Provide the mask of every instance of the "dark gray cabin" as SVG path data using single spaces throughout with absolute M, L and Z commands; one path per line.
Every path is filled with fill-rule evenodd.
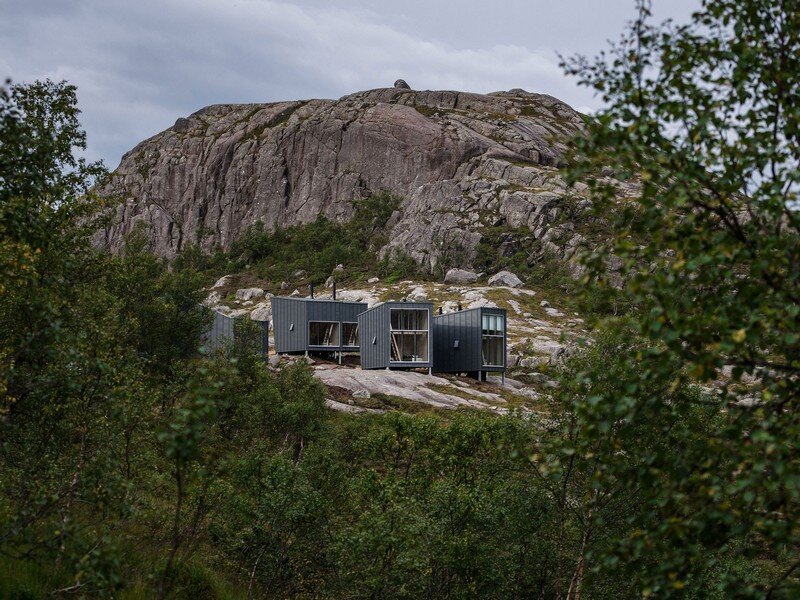
M 235 340 L 237 329 L 237 322 L 241 322 L 250 317 L 240 317 L 236 318 L 227 316 L 220 312 L 212 309 L 205 309 L 213 312 L 213 321 L 209 330 L 204 333 L 201 338 L 201 346 L 207 352 L 212 352 L 222 349 L 227 342 L 231 343 Z M 265 355 L 268 354 L 269 344 L 269 323 L 265 321 L 251 321 L 254 325 L 260 329 L 260 339 L 258 340 L 260 347 L 260 352 Z
M 487 373 L 496 372 L 504 374 L 506 367 L 507 338 L 506 333 L 506 310 L 501 308 L 479 307 L 435 316 L 433 320 L 433 336 L 434 340 L 433 359 L 433 371 L 444 373 L 468 373 L 484 381 Z
M 274 343 L 276 353 L 338 353 L 359 351 L 359 338 L 358 315 L 368 309 L 367 303 L 341 301 L 328 299 L 279 297 L 271 297 Z
M 431 332 L 433 309 L 432 303 L 398 302 L 384 302 L 359 315 L 358 319 L 361 338 L 361 364 L 363 369 L 394 368 L 433 368 L 432 357 L 433 344 Z

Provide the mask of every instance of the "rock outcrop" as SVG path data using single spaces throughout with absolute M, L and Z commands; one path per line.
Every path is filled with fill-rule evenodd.
M 501 271 L 490 277 L 488 281 L 489 285 L 504 286 L 514 288 L 520 287 L 522 285 L 522 281 L 513 273 L 509 271 Z
M 444 278 L 444 283 L 461 284 L 470 284 L 476 282 L 479 276 L 478 274 L 472 271 L 456 268 L 447 271 Z
M 141 223 L 147 228 L 154 251 L 170 259 L 190 244 L 227 248 L 245 228 L 260 221 L 269 229 L 312 221 L 320 215 L 343 222 L 354 216 L 354 204 L 371 193 L 384 189 L 405 199 L 390 221 L 392 229 L 381 255 L 401 250 L 432 271 L 438 267 L 471 267 L 487 228 L 526 231 L 538 241 L 558 221 L 569 198 L 582 192 L 581 188 L 568 189 L 557 168 L 564 161 L 570 140 L 583 129 L 582 116 L 558 99 L 517 89 L 485 95 L 451 91 L 414 91 L 400 85 L 351 94 L 338 100 L 317 100 L 241 105 L 212 105 L 176 122 L 173 127 L 145 141 L 126 154 L 103 194 L 122 198 L 112 225 L 97 235 L 97 244 L 119 252 L 126 233 Z M 560 239 L 544 240 L 559 250 Z

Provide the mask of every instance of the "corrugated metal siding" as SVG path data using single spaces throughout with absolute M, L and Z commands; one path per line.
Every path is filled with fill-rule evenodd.
M 505 370 L 506 358 L 507 331 L 504 334 L 503 344 L 504 366 L 483 366 L 482 361 L 482 318 L 484 314 L 502 315 L 506 319 L 506 309 L 481 307 L 446 314 L 434 316 L 434 342 L 433 369 L 437 372 L 466 372 L 487 371 L 500 372 Z M 459 348 L 454 348 L 454 341 L 459 340 Z M 507 320 L 505 328 L 507 330 Z
M 367 303 L 353 303 L 322 299 L 316 299 L 273 297 L 272 303 L 273 332 L 275 340 L 275 351 L 279 353 L 302 352 L 309 350 L 337 351 L 342 349 L 342 322 L 358 322 L 358 315 L 367 309 Z M 312 347 L 309 346 L 309 325 L 311 321 L 339 322 L 339 346 Z M 290 325 L 294 323 L 294 329 L 290 330 Z
M 211 351 L 219 350 L 228 342 L 233 342 L 235 339 L 235 327 L 236 319 L 225 315 L 217 311 L 213 311 L 214 319 L 210 328 L 202 337 L 202 345 L 206 350 Z M 269 347 L 269 322 L 264 322 L 256 321 L 261 328 L 260 352 L 267 355 Z
M 210 328 L 203 336 L 202 341 L 202 345 L 209 350 L 216 350 L 221 348 L 225 342 L 234 340 L 234 319 L 216 311 L 212 311 L 214 319 Z
M 273 332 L 276 353 L 303 352 L 307 350 L 308 330 L 306 316 L 307 305 L 304 301 L 292 298 L 272 297 L 271 301 L 273 325 Z
M 388 322 L 388 311 L 384 303 L 362 313 L 358 317 L 360 341 L 360 357 L 362 368 L 368 369 L 385 368 L 388 364 L 389 353 Z
M 480 336 L 481 308 L 450 313 L 434 317 L 434 370 L 438 372 L 457 372 L 478 371 L 481 358 Z M 456 339 L 459 343 L 458 349 L 454 347 Z
M 433 303 L 393 302 L 387 302 L 378 305 L 363 313 L 359 317 L 359 329 L 361 344 L 360 352 L 362 368 L 368 369 L 385 368 L 390 366 L 394 368 L 427 368 L 432 366 L 433 351 Z M 405 309 L 426 309 L 428 313 L 428 354 L 429 360 L 425 362 L 390 362 L 391 351 L 390 344 L 390 312 L 392 308 Z M 375 344 L 372 343 L 375 338 Z

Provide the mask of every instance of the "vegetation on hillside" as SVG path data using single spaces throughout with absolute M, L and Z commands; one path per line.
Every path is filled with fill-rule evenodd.
M 260 222 L 248 228 L 237 238 L 228 252 L 218 251 L 209 255 L 195 245 L 187 249 L 174 261 L 176 270 L 199 270 L 218 276 L 226 272 L 240 272 L 246 269 L 257 279 L 276 283 L 301 280 L 316 284 L 324 283 L 340 264 L 339 279 L 347 281 L 359 281 L 378 274 L 389 282 L 412 276 L 424 277 L 413 259 L 399 251 L 383 257 L 379 257 L 379 251 L 386 242 L 386 223 L 400 207 L 401 199 L 384 191 L 353 202 L 354 216 L 342 224 L 320 216 L 314 222 L 269 230 Z M 301 277 L 294 276 L 298 271 L 305 274 Z
M 662 597 L 683 594 L 707 576 L 717 578 L 716 587 L 730 597 L 790 597 L 798 594 L 800 478 L 798 403 L 800 399 L 800 221 L 797 210 L 800 187 L 800 4 L 795 0 L 707 1 L 689 26 L 652 25 L 647 2 L 640 2 L 639 16 L 626 37 L 607 55 L 567 62 L 567 69 L 600 93 L 607 107 L 591 124 L 587 137 L 579 141 L 579 159 L 569 171 L 573 180 L 590 181 L 596 212 L 613 225 L 611 241 L 595 247 L 587 258 L 590 274 L 605 279 L 607 256 L 612 252 L 624 260 L 625 299 L 637 309 L 628 313 L 633 332 L 651 340 L 651 346 L 623 357 L 629 369 L 639 369 L 641 377 L 625 377 L 625 394 L 588 396 L 585 411 L 576 413 L 590 438 L 600 442 L 615 428 L 659 421 L 670 427 L 658 436 L 679 434 L 687 411 L 706 411 L 713 425 L 699 439 L 680 442 L 681 452 L 667 455 L 651 447 L 647 437 L 621 451 L 642 465 L 635 469 L 604 461 L 603 473 L 625 489 L 645 489 L 651 498 L 637 517 L 635 535 L 616 537 L 607 558 L 637 569 L 642 588 Z M 706 386 L 721 378 L 727 383 L 712 394 L 674 401 L 651 383 L 670 380 L 675 390 L 690 380 Z M 608 173 L 620 180 L 641 182 L 639 197 L 620 203 Z M 729 556 L 747 566 L 747 573 L 729 569 Z M 767 564 L 779 565 L 779 571 L 761 580 Z M 598 456 L 592 443 L 577 454 Z M 603 378 L 590 373 L 591 386 Z M 745 397 L 743 381 L 752 387 Z
M 16 599 L 57 596 L 141 598 L 350 597 L 730 598 L 791 598 L 800 593 L 798 377 L 800 373 L 800 239 L 796 215 L 799 169 L 800 11 L 794 2 L 716 0 L 684 28 L 650 26 L 647 7 L 613 55 L 567 65 L 604 95 L 608 107 L 592 124 L 570 175 L 593 183 L 593 201 L 602 217 L 614 223 L 614 240 L 587 256 L 588 277 L 604 282 L 607 253 L 624 257 L 626 317 L 597 321 L 593 344 L 566 363 L 545 421 L 471 412 L 351 416 L 325 410 L 325 390 L 303 363 L 272 372 L 242 334 L 240 343 L 210 357 L 197 354 L 198 336 L 208 325 L 197 294 L 210 258 L 187 252 L 173 269 L 149 252 L 137 231 L 120 257 L 94 251 L 89 240 L 104 206 L 90 191 L 102 168 L 74 158 L 84 145 L 73 86 L 48 82 L 0 89 L 0 596 Z M 358 204 L 354 226 L 320 221 L 284 232 L 250 231 L 227 259 L 257 266 L 270 278 L 301 268 L 317 281 L 339 263 L 366 268 L 356 250 L 372 249 L 394 207 L 383 194 Z M 608 184 L 608 164 L 618 178 L 642 181 L 642 197 L 621 204 Z

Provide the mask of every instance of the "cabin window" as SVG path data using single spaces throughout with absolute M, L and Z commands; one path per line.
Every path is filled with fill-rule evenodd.
M 429 357 L 428 347 L 429 343 L 429 317 L 427 309 L 391 309 L 390 314 L 391 336 L 391 362 L 429 362 Z
M 358 323 L 352 322 L 343 322 L 342 325 L 343 343 L 342 345 L 346 347 L 359 347 L 358 328 Z
M 330 346 L 337 347 L 340 345 L 339 340 L 339 322 L 331 322 L 311 321 L 309 324 L 309 346 Z
M 483 366 L 504 366 L 505 362 L 504 350 L 505 322 L 504 315 L 483 314 L 482 319 L 482 360 Z

